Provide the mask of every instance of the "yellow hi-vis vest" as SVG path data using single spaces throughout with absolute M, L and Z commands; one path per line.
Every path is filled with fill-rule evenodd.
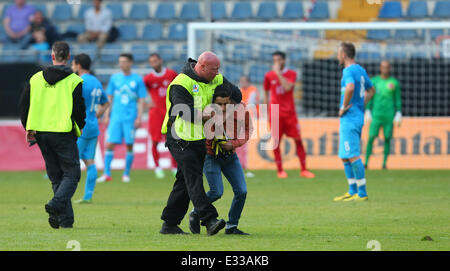
M 71 117 L 73 105 L 73 99 L 72 95 L 77 85 L 83 81 L 81 77 L 73 73 L 53 85 L 46 82 L 41 71 L 32 76 L 30 80 L 30 104 L 27 121 L 26 130 L 32 130 L 44 132 L 70 132 L 73 128 L 77 136 L 81 136 L 81 132 L 77 124 L 74 122 L 73 127 Z
M 175 78 L 167 88 L 166 103 L 166 113 L 161 130 L 162 134 L 167 134 L 169 117 L 169 114 L 171 110 L 170 91 L 172 85 L 179 85 L 183 87 L 193 96 L 194 102 L 194 108 L 202 112 L 205 107 L 211 103 L 215 88 L 223 83 L 223 76 L 219 73 L 210 83 L 205 83 L 196 81 L 185 74 L 181 73 Z M 196 141 L 204 139 L 203 124 L 201 120 L 197 123 L 186 121 L 178 115 L 177 115 L 171 127 L 175 132 L 178 137 L 186 141 Z

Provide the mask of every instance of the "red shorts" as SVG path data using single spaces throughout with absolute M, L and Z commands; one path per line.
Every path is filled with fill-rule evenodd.
M 275 139 L 279 139 L 284 135 L 282 134 L 286 134 L 286 136 L 291 137 L 295 139 L 297 139 L 301 138 L 300 133 L 300 128 L 296 113 L 294 113 L 288 116 L 276 116 L 273 120 L 270 115 L 270 123 L 272 135 Z M 276 129 L 278 129 L 278 133 L 277 131 Z
M 149 113 L 149 123 L 148 128 L 151 138 L 153 142 L 160 142 L 162 137 L 161 130 L 164 121 L 165 113 L 164 111 L 157 109 L 151 109 Z

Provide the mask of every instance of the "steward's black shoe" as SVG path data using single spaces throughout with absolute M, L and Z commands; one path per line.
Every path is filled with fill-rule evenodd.
M 189 234 L 185 232 L 180 228 L 176 225 L 170 225 L 165 222 L 164 222 L 160 231 L 161 234 Z
M 244 232 L 240 230 L 236 227 L 233 227 L 225 230 L 225 234 L 229 234 L 244 235 L 249 235 L 249 234 Z
M 192 211 L 189 216 L 189 227 L 190 231 L 194 234 L 200 234 L 200 219 L 198 214 L 193 211 Z
M 58 229 L 60 225 L 59 224 L 58 214 L 54 208 L 48 204 L 45 204 L 45 211 L 49 214 L 49 218 L 48 221 L 51 227 L 55 229 Z
M 226 224 L 225 220 L 221 219 L 219 220 L 215 218 L 213 218 L 211 219 L 205 223 L 205 225 L 207 229 L 207 234 L 211 236 L 217 234 L 220 230 L 224 228 Z

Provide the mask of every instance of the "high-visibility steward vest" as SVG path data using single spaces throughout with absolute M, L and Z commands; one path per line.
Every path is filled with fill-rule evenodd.
M 26 130 L 32 130 L 44 132 L 70 132 L 73 128 L 77 136 L 81 136 L 81 131 L 76 123 L 72 121 L 71 117 L 73 106 L 73 92 L 79 83 L 83 82 L 82 78 L 73 73 L 63 79 L 52 85 L 45 81 L 42 70 L 31 77 L 30 82 L 30 104 L 26 128 Z
M 205 83 L 196 81 L 185 74 L 181 73 L 171 82 L 167 89 L 166 102 L 166 113 L 161 130 L 162 134 L 167 134 L 169 117 L 171 109 L 170 94 L 171 86 L 175 85 L 179 85 L 183 87 L 193 96 L 194 104 L 194 108 L 201 112 L 207 105 L 211 104 L 215 88 L 223 83 L 223 76 L 219 73 L 210 83 Z M 186 121 L 182 118 L 178 114 L 171 126 L 178 137 L 186 141 L 196 141 L 204 139 L 203 124 L 201 120 L 197 123 Z

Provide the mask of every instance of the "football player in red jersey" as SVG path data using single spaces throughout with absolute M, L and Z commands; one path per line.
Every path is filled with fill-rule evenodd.
M 306 153 L 302 143 L 297 115 L 296 113 L 293 94 L 297 75 L 295 71 L 285 67 L 286 57 L 286 53 L 279 51 L 272 53 L 273 65 L 272 70 L 265 74 L 263 86 L 265 91 L 264 94 L 264 103 L 269 105 L 269 119 L 271 127 L 273 140 L 275 145 L 274 156 L 277 167 L 277 176 L 280 178 L 287 178 L 287 174 L 283 169 L 282 164 L 282 160 L 279 146 L 281 138 L 284 134 L 294 139 L 296 146 L 296 151 L 300 161 L 301 169 L 300 177 L 313 178 L 316 176 L 306 168 Z M 279 105 L 279 116 L 276 116 L 272 119 L 270 112 L 272 105 Z M 274 132 L 278 128 L 278 133 Z
M 150 66 L 154 69 L 144 77 L 144 82 L 151 97 L 151 102 L 149 106 L 149 123 L 148 127 L 152 142 L 152 153 L 156 167 L 155 172 L 157 178 L 164 178 L 164 172 L 159 165 L 159 153 L 157 149 L 157 145 L 162 139 L 161 129 L 166 111 L 166 96 L 167 88 L 172 81 L 177 75 L 175 71 L 163 66 L 163 61 L 160 55 L 156 53 L 154 53 L 149 56 L 149 60 Z M 177 166 L 175 161 L 171 155 L 172 171 L 175 175 Z

